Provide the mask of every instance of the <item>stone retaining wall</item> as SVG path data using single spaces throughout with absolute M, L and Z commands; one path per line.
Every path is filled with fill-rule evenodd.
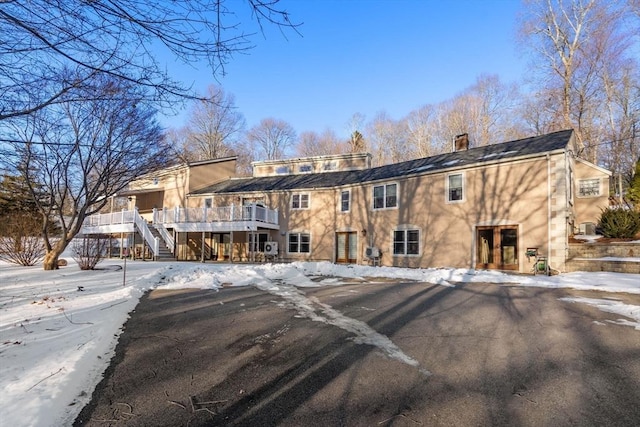
M 605 271 L 625 273 L 633 273 L 640 274 L 640 243 L 622 243 L 600 244 L 580 243 L 578 244 L 569 244 L 569 252 L 566 267 L 566 272 L 577 271 Z M 629 258 L 627 261 L 621 258 Z M 607 258 L 618 258 L 616 259 L 605 259 Z

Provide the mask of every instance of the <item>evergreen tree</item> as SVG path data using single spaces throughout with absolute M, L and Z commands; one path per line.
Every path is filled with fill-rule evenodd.
M 7 237 L 16 237 L 17 230 L 20 230 L 20 234 L 26 233 L 24 237 L 40 236 L 42 233 L 42 216 L 38 208 L 38 201 L 34 199 L 33 194 L 29 188 L 27 183 L 23 176 L 4 174 L 0 181 L 0 236 Z M 36 189 L 35 194 L 39 195 L 41 201 L 46 200 L 44 195 L 41 189 Z M 54 225 L 49 228 L 49 232 L 55 235 L 60 229 Z
M 628 189 L 626 195 L 626 199 L 633 204 L 636 210 L 640 210 L 640 157 L 635 164 L 635 170 Z

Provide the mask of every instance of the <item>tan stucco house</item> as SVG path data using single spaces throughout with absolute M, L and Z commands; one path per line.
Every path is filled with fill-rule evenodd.
M 608 205 L 610 172 L 575 156 L 579 151 L 573 132 L 569 130 L 471 149 L 465 137 L 458 138 L 451 153 L 373 168 L 369 154 L 352 154 L 259 162 L 254 163 L 252 177 L 234 177 L 235 159 L 224 159 L 204 165 L 182 166 L 189 171 L 186 178 L 174 179 L 180 191 L 169 191 L 162 174 L 133 183 L 127 193 L 161 246 L 168 246 L 175 259 L 246 261 L 277 260 L 324 260 L 333 262 L 412 267 L 452 267 L 530 271 L 533 262 L 526 257 L 527 250 L 533 248 L 548 258 L 551 267 L 564 272 L 570 235 L 592 229 L 602 209 Z M 165 191 L 163 197 L 151 190 L 154 182 Z M 97 231 L 101 226 L 89 224 L 86 232 Z M 94 217 L 93 224 L 107 222 Z M 196 167 L 207 166 L 195 175 Z

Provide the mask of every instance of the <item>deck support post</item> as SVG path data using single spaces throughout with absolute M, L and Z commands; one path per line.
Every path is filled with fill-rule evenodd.
M 201 240 L 202 240 L 201 249 L 201 262 L 204 263 L 205 261 L 205 233 L 203 230 Z

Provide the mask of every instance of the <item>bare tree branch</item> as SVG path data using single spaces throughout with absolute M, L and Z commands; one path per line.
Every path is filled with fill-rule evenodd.
M 245 32 L 244 28 L 251 28 L 245 20 L 252 20 L 262 32 L 263 22 L 278 27 L 283 33 L 289 29 L 297 33 L 300 24 L 292 22 L 288 13 L 279 7 L 278 1 L 245 0 L 251 13 L 249 17 L 242 16 L 238 3 L 232 3 L 236 11 L 231 11 L 224 0 L 189 0 L 169 2 L 162 1 L 112 0 L 91 1 L 75 0 L 32 0 L 27 2 L 9 1 L 0 3 L 0 91 L 3 95 L 0 105 L 0 120 L 26 115 L 58 102 L 71 90 L 89 82 L 98 74 L 128 81 L 147 88 L 147 99 L 157 102 L 159 107 L 170 108 L 183 99 L 198 99 L 197 94 L 186 84 L 173 77 L 160 59 L 166 53 L 186 65 L 205 65 L 209 67 L 213 78 L 225 73 L 225 67 L 235 54 L 245 52 L 254 47 L 250 40 L 256 31 Z M 73 70 L 73 79 L 60 79 L 64 70 Z

